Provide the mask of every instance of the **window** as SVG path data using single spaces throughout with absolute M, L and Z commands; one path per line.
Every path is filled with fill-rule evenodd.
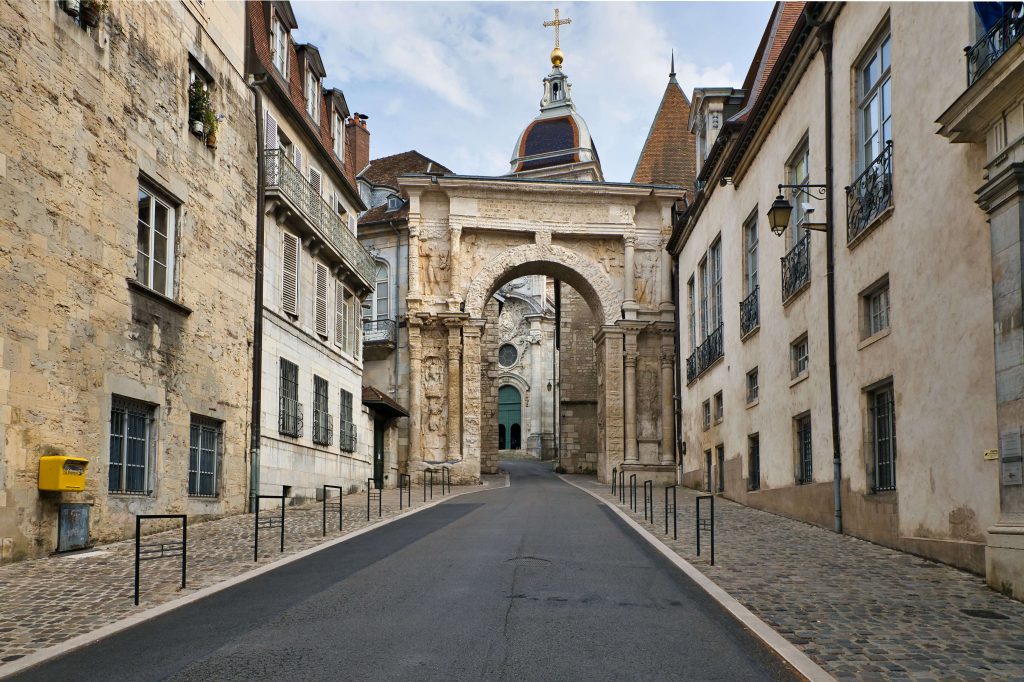
M 503 367 L 511 367 L 517 362 L 519 354 L 516 345 L 505 343 L 499 349 L 498 354 L 499 364 Z
M 810 415 L 805 415 L 796 419 L 797 461 L 797 469 L 796 478 L 798 484 L 806 484 L 812 482 L 813 478 L 811 430 L 811 420 Z
M 708 260 L 710 272 L 711 292 L 711 326 L 708 333 L 716 331 L 722 324 L 723 319 L 722 310 L 722 278 L 721 255 L 721 242 L 720 237 L 710 248 L 708 254 Z
M 289 50 L 288 33 L 286 28 L 279 18 L 276 13 L 272 13 L 271 21 L 272 25 L 271 41 L 272 59 L 275 66 L 284 78 L 288 78 L 288 54 Z
M 206 128 L 214 114 L 211 101 L 212 80 L 206 72 L 196 61 L 190 58 L 188 69 L 188 105 L 189 129 L 192 133 L 202 137 L 212 132 Z
M 324 378 L 314 375 L 313 432 L 313 441 L 318 444 L 331 446 L 333 440 L 333 432 L 332 419 L 329 413 L 328 382 Z
M 395 211 L 401 209 L 404 203 L 403 199 L 399 196 L 393 196 L 388 197 L 387 210 L 390 211 Z
M 725 456 L 724 445 L 720 445 L 716 446 L 717 472 L 717 492 L 721 493 L 725 491 Z
M 790 193 L 790 199 L 794 206 L 791 219 L 792 223 L 787 233 L 787 245 L 790 249 L 799 243 L 806 233 L 802 225 L 807 218 L 807 212 L 805 206 L 809 200 L 807 196 L 794 188 Z M 798 185 L 807 185 L 810 181 L 810 155 L 808 142 L 804 140 L 791 157 L 787 167 L 788 183 Z
M 688 320 L 689 348 L 691 352 L 695 350 L 697 345 L 696 340 L 696 321 L 695 282 L 694 277 L 691 276 L 687 284 Z
M 748 437 L 748 490 L 755 491 L 760 489 L 760 469 L 759 446 L 759 434 L 753 434 Z
M 805 334 L 791 344 L 791 377 L 796 378 L 804 374 L 808 371 L 808 339 L 806 334 Z
M 700 306 L 699 310 L 701 331 L 700 336 L 701 341 L 706 338 L 712 330 L 709 326 L 708 307 L 708 297 L 710 286 L 710 273 L 706 255 L 701 261 L 698 267 L 700 282 Z
M 322 175 L 319 170 L 310 165 L 308 169 L 309 180 L 316 197 L 323 197 L 323 188 Z
M 336 291 L 335 296 L 336 309 L 335 332 L 335 343 L 345 351 L 349 332 L 348 294 L 344 286 L 340 281 L 336 281 L 335 286 Z
M 705 487 L 706 492 L 712 492 L 713 477 L 712 451 L 709 449 L 704 452 L 705 458 L 705 470 L 706 474 Z
M 757 208 L 748 219 L 743 228 L 745 259 L 745 294 L 749 296 L 758 288 L 758 255 Z
M 108 476 L 108 491 L 118 493 L 148 494 L 150 490 L 149 481 L 149 466 L 154 446 L 152 433 L 155 411 L 151 405 L 115 396 L 112 402 L 110 422 L 109 463 Z
M 887 142 L 892 140 L 890 65 L 890 36 L 887 31 L 876 43 L 865 58 L 858 70 L 858 107 L 860 151 L 859 156 L 860 170 L 867 169 L 883 151 Z
M 315 286 L 314 317 L 315 331 L 322 339 L 327 339 L 328 335 L 328 292 L 329 272 L 327 267 L 318 261 L 315 265 Z
M 344 156 L 345 151 L 344 146 L 345 130 L 344 121 L 341 115 L 335 114 L 332 121 L 333 148 L 335 155 L 343 165 L 345 161 Z
M 221 422 L 196 415 L 191 417 L 188 481 L 188 495 L 212 497 L 217 495 L 218 464 L 222 450 L 223 435 Z
M 390 319 L 390 299 L 389 294 L 390 290 L 389 267 L 387 262 L 379 260 L 376 263 L 376 278 L 374 294 L 368 297 L 362 304 L 362 315 L 364 320 Z
M 873 457 L 873 491 L 893 490 L 896 488 L 895 473 L 896 446 L 895 429 L 895 412 L 892 383 L 868 393 Z
M 281 357 L 280 362 L 279 397 L 279 433 L 294 437 L 300 437 L 302 432 L 302 405 L 298 403 L 298 366 Z
M 756 366 L 746 374 L 746 400 L 748 404 L 754 403 L 759 397 L 758 369 Z
M 306 102 L 306 111 L 315 122 L 319 123 L 320 101 L 320 83 L 319 79 L 313 71 L 307 67 L 306 74 L 305 92 Z
M 722 391 L 718 391 L 714 396 L 714 420 L 716 424 L 722 421 L 724 416 L 724 403 Z
M 282 247 L 282 274 L 281 307 L 284 312 L 294 318 L 298 318 L 298 295 L 300 247 L 299 237 L 284 231 Z
M 711 405 L 710 400 L 705 400 L 703 404 L 703 428 L 706 430 L 710 428 L 711 424 Z
M 353 397 L 351 393 L 342 388 L 341 393 L 340 424 L 340 446 L 342 451 L 355 452 L 357 443 L 357 436 L 355 426 L 353 419 Z
M 890 306 L 889 284 L 887 276 L 861 294 L 862 308 L 862 338 L 868 338 L 889 328 Z
M 176 208 L 170 203 L 162 198 L 145 183 L 140 181 L 138 192 L 137 259 L 136 280 L 143 285 L 165 296 L 174 298 L 174 278 L 176 223 Z

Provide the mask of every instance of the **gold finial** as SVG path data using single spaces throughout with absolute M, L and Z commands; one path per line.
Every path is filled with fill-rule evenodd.
M 560 49 L 559 45 L 560 33 L 560 25 L 567 25 L 571 23 L 571 18 L 560 19 L 560 9 L 554 8 L 554 21 L 546 21 L 543 23 L 544 27 L 554 27 L 555 31 L 555 41 L 554 48 L 550 56 L 552 65 L 556 67 L 560 67 L 564 59 L 564 55 Z

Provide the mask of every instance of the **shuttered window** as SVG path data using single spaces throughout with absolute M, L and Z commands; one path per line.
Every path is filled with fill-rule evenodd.
M 276 119 L 272 116 L 270 112 L 266 112 L 265 133 L 265 149 L 277 149 L 279 145 L 278 136 L 278 127 Z
M 283 236 L 282 255 L 282 291 L 281 308 L 287 314 L 297 318 L 298 302 L 298 277 L 300 246 L 299 240 L 295 235 L 285 232 Z
M 336 281 L 335 286 L 335 313 L 336 317 L 335 322 L 335 344 L 341 347 L 344 347 L 347 331 L 347 314 L 344 287 L 340 281 Z
M 322 263 L 316 263 L 315 280 L 315 290 L 314 313 L 316 333 L 325 339 L 328 335 L 328 289 L 329 273 L 327 268 Z
M 354 215 L 350 214 L 348 216 L 348 225 L 350 230 L 353 234 L 357 234 L 357 219 Z
M 315 192 L 318 196 L 322 196 L 323 192 L 322 181 L 322 175 L 317 169 L 311 166 L 309 169 L 309 180 Z
M 346 345 L 346 350 L 351 354 L 358 357 L 359 351 L 358 344 L 359 332 L 361 328 L 360 319 L 360 314 L 361 308 L 360 303 L 356 296 L 346 291 L 348 318 L 348 337 Z

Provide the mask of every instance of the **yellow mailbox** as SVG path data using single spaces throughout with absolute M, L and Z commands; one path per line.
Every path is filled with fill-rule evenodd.
M 85 487 L 86 472 L 88 460 L 80 457 L 60 456 L 42 456 L 40 460 L 38 486 L 39 490 L 54 491 L 83 491 Z

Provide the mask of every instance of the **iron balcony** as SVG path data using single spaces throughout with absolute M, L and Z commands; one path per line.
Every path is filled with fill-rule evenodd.
M 888 141 L 880 154 L 870 162 L 864 172 L 846 189 L 847 197 L 847 219 L 848 243 L 852 242 L 864 232 L 893 203 L 892 180 L 892 142 Z
M 745 337 L 759 327 L 759 286 L 755 286 L 750 293 L 744 300 L 740 302 L 740 330 L 741 338 Z
M 267 195 L 281 199 L 303 223 L 325 242 L 334 253 L 334 257 L 356 275 L 364 284 L 367 290 L 372 289 L 375 272 L 375 264 L 370 254 L 339 216 L 323 199 L 319 192 L 302 174 L 281 149 L 266 149 L 264 153 Z
M 279 407 L 279 431 L 281 434 L 293 437 L 300 437 L 302 433 L 303 421 L 303 408 L 302 404 L 295 400 L 281 396 Z
M 379 318 L 375 319 L 364 319 L 363 324 L 363 344 L 366 349 L 374 348 L 389 351 L 395 348 L 397 340 L 397 325 L 395 319 L 385 318 Z
M 691 383 L 716 362 L 720 358 L 724 356 L 723 331 L 723 326 L 719 325 L 687 359 L 687 384 Z
M 971 87 L 1024 33 L 1024 17 L 1013 17 L 1014 9 L 1006 12 L 987 33 L 983 36 L 972 46 L 966 48 L 967 74 L 967 86 Z
M 782 281 L 782 297 L 783 303 L 787 302 L 798 293 L 809 283 L 811 266 L 810 257 L 810 233 L 805 233 L 788 253 L 781 259 Z

